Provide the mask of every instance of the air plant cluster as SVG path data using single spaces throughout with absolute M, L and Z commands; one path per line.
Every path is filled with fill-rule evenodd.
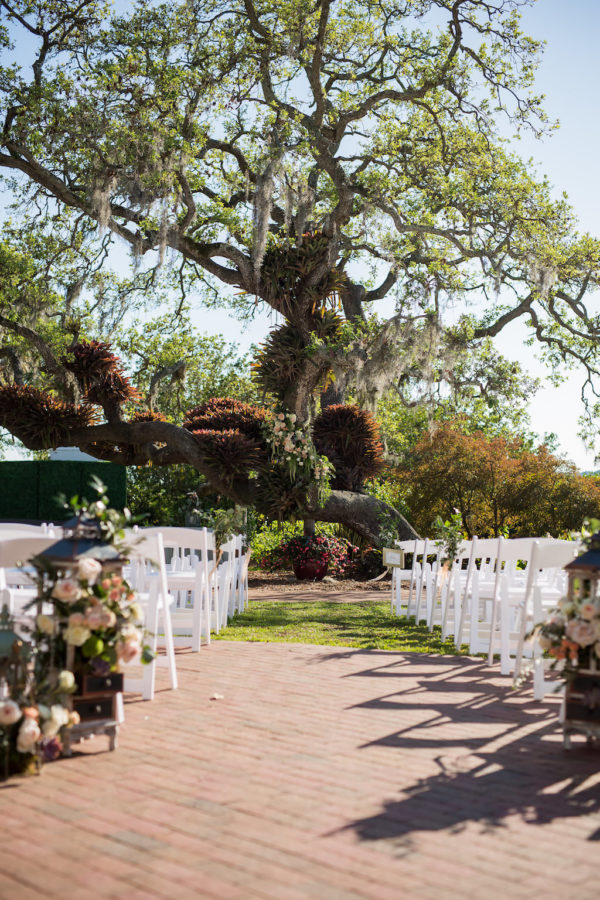
M 9 384 L 0 387 L 0 424 L 19 437 L 27 446 L 45 449 L 59 445 L 72 429 L 84 428 L 97 423 L 97 413 L 91 405 L 85 403 L 78 406 L 58 400 L 53 395 L 26 385 Z
M 313 364 L 309 373 L 310 381 L 308 388 L 311 394 L 323 386 L 330 372 L 330 362 L 324 358 L 319 359 L 311 351 L 309 341 L 294 324 L 286 323 L 272 330 L 264 344 L 259 347 L 255 360 L 252 364 L 252 376 L 257 385 L 266 393 L 271 393 L 281 398 L 285 395 L 286 391 L 295 385 L 300 377 L 306 377 L 306 359 L 311 358 Z M 338 336 L 341 326 L 341 319 L 330 310 L 323 310 L 310 319 L 311 335 L 322 341 L 332 341 Z
M 108 404 L 120 405 L 128 401 L 139 399 L 139 393 L 124 374 L 120 361 L 112 352 L 109 344 L 99 341 L 82 341 L 69 348 L 68 354 L 60 360 L 65 367 L 74 374 L 86 398 L 87 402 L 104 406 Z
M 185 416 L 184 427 L 192 432 L 201 448 L 207 464 L 221 478 L 232 480 L 236 477 L 265 466 L 268 462 L 268 450 L 264 437 L 264 430 L 270 414 L 264 409 L 229 398 L 214 398 L 188 411 Z
M 327 258 L 329 252 L 328 239 L 319 231 L 302 234 L 302 241 L 295 246 L 286 241 L 272 242 L 266 249 L 262 263 L 261 274 L 261 285 L 264 298 L 271 307 L 290 320 L 294 320 L 300 308 L 313 314 L 325 309 L 328 305 L 335 309 L 339 304 L 339 293 L 346 277 L 341 270 L 328 263 Z M 326 263 L 326 271 L 322 279 L 316 284 L 307 285 L 308 277 L 320 266 Z
M 332 479 L 332 487 L 341 490 L 360 491 L 366 480 L 379 474 L 385 466 L 378 424 L 370 413 L 354 405 L 335 404 L 325 408 L 316 418 L 313 425 L 313 440 L 318 453 L 327 457 L 333 465 L 335 473 Z

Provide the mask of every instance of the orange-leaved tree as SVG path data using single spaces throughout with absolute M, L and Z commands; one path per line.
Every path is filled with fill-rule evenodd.
M 548 533 L 556 535 L 578 528 L 586 517 L 597 517 L 600 513 L 600 477 L 580 474 L 574 465 L 555 455 L 544 444 L 533 449 L 527 447 L 521 439 L 506 435 L 490 436 L 480 431 L 469 433 L 461 430 L 461 422 L 448 422 L 422 437 L 396 474 L 407 489 L 406 502 L 412 524 L 420 533 L 429 534 L 436 516 L 448 518 L 454 508 L 460 510 L 467 535 L 493 536 L 508 532 L 511 536 L 542 535 Z

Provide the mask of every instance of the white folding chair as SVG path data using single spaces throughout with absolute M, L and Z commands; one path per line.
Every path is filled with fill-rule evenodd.
M 216 573 L 217 603 L 217 633 L 226 626 L 229 618 L 233 615 L 234 595 L 235 549 L 235 539 L 234 537 L 220 547 L 221 556 Z
M 518 605 L 518 629 L 514 669 L 515 682 L 520 677 L 525 645 L 525 636 L 536 624 L 540 623 L 557 604 L 563 594 L 564 580 L 560 578 L 564 566 L 574 559 L 581 550 L 581 543 L 574 541 L 557 540 L 550 543 L 535 541 L 528 569 L 528 576 L 524 594 Z M 544 663 L 543 654 L 537 641 L 532 637 L 531 644 L 531 654 L 533 658 L 534 690 L 534 699 L 542 699 L 545 691 Z M 503 635 L 502 655 L 508 655 L 507 637 Z M 510 598 L 505 590 L 504 604 L 508 605 Z M 505 612 L 504 621 L 508 618 Z
M 427 564 L 427 558 L 429 543 L 428 539 L 416 540 L 414 546 L 414 557 L 413 566 L 415 567 L 414 590 L 412 580 L 411 583 L 407 607 L 407 618 L 413 614 L 413 599 L 414 601 L 414 613 L 416 625 L 419 621 L 423 589 L 425 582 L 425 568 Z
M 442 631 L 442 640 L 446 639 L 448 630 L 450 613 L 456 606 L 456 599 L 460 594 L 463 576 L 463 561 L 470 558 L 472 541 L 464 541 L 458 546 L 454 559 L 444 567 L 438 565 L 430 590 L 431 595 L 427 602 L 428 606 L 428 629 L 432 632 L 439 614 L 439 621 Z
M 493 593 L 491 599 L 491 617 L 489 635 L 488 664 L 492 666 L 497 635 L 501 602 L 501 590 L 506 597 L 508 590 L 520 587 L 524 590 L 527 574 L 524 570 L 517 570 L 517 563 L 522 562 L 529 564 L 533 550 L 535 538 L 521 538 L 509 540 L 504 538 L 500 538 Z M 502 674 L 509 674 L 509 671 L 503 671 Z
M 137 591 L 139 603 L 144 613 L 144 628 L 148 635 L 150 648 L 154 655 L 153 661 L 143 666 L 141 679 L 124 675 L 124 690 L 130 692 L 142 692 L 142 700 L 153 700 L 155 692 L 156 666 L 160 664 L 168 667 L 170 688 L 177 689 L 177 677 L 170 610 L 171 599 L 168 592 L 163 544 L 161 533 L 147 534 L 143 531 L 131 532 L 127 536 L 129 557 L 132 563 L 132 585 Z M 160 628 L 164 634 L 165 656 L 158 656 Z M 156 577 L 148 578 L 145 569 L 147 563 L 152 564 L 156 571 Z M 139 662 L 124 665 L 124 669 L 128 666 Z
M 397 541 L 394 548 L 383 548 L 383 564 L 391 569 L 392 576 L 391 587 L 391 612 L 400 615 L 402 611 L 402 583 L 408 580 L 410 585 L 409 590 L 413 589 L 416 572 L 416 556 L 414 552 L 415 540 Z M 404 568 L 405 554 L 412 554 L 412 563 L 410 568 Z
M 454 634 L 455 646 L 462 647 L 467 620 L 470 616 L 470 637 L 469 641 L 471 652 L 478 652 L 473 649 L 473 642 L 477 633 L 477 625 L 479 618 L 479 591 L 480 585 L 484 591 L 487 584 L 493 586 L 500 538 L 484 539 L 474 536 L 471 545 L 471 550 L 465 576 L 455 587 L 454 607 L 455 609 L 454 630 L 448 632 Z M 480 563 L 479 569 L 477 565 L 478 559 Z
M 216 564 L 216 554 L 213 533 L 204 528 L 200 529 L 169 527 L 152 527 L 138 532 L 144 535 L 160 534 L 166 551 L 171 551 L 171 563 L 166 569 L 166 576 L 169 594 L 183 596 L 183 601 L 173 606 L 171 614 L 174 637 L 178 646 L 189 646 L 191 641 L 192 651 L 196 652 L 200 650 L 202 638 L 209 644 L 212 624 L 211 619 L 211 610 L 215 602 L 214 595 L 214 571 Z M 192 606 L 188 608 L 187 599 L 190 595 Z

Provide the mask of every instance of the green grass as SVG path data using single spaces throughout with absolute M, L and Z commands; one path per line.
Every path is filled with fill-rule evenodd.
M 439 626 L 431 634 L 424 624 L 415 625 L 414 619 L 398 618 L 390 613 L 389 602 L 368 601 L 353 603 L 317 602 L 268 602 L 252 601 L 245 613 L 233 617 L 227 628 L 213 639 L 265 642 L 283 642 L 431 653 L 459 654 L 451 640 L 442 641 Z M 465 647 L 460 651 L 461 655 L 468 651 Z

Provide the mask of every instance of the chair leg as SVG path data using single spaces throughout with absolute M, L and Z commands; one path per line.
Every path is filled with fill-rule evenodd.
M 501 624 L 501 675 L 510 675 L 511 666 L 510 657 L 510 633 L 511 627 L 509 599 L 508 594 L 508 589 L 505 584 L 501 594 L 501 608 L 500 612 Z
M 173 690 L 177 689 L 178 685 L 172 626 L 169 605 L 169 597 L 162 597 L 162 615 L 165 634 L 165 645 L 167 660 L 167 666 L 169 670 L 170 684 Z

